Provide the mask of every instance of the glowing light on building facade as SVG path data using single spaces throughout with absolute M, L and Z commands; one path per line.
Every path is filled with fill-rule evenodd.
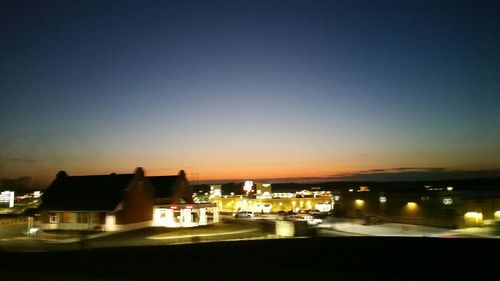
M 7 203 L 9 208 L 15 207 L 14 206 L 15 192 L 13 191 L 4 191 L 0 193 L 0 203 Z

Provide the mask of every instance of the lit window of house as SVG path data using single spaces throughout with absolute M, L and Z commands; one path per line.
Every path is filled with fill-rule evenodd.
M 57 215 L 55 213 L 51 213 L 49 216 L 49 222 L 52 223 L 57 223 Z

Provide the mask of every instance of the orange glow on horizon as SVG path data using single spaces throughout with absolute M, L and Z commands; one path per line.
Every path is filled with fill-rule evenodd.
M 375 165 L 369 162 L 357 163 L 350 161 L 341 162 L 329 161 L 322 161 L 312 162 L 308 160 L 287 162 L 274 161 L 274 158 L 270 159 L 265 158 L 260 162 L 251 157 L 249 161 L 239 160 L 234 162 L 221 160 L 222 164 L 215 159 L 211 161 L 200 161 L 194 165 L 189 161 L 166 163 L 162 161 L 136 161 L 128 160 L 121 161 L 114 159 L 103 162 L 85 163 L 66 162 L 30 164 L 29 166 L 19 164 L 8 166 L 4 169 L 3 178 L 16 178 L 28 175 L 39 187 L 45 187 L 53 181 L 58 171 L 63 170 L 69 175 L 103 175 L 112 173 L 123 174 L 133 173 L 137 167 L 142 167 L 145 171 L 146 176 L 173 175 L 178 174 L 179 170 L 184 170 L 189 181 L 193 183 L 207 181 L 226 181 L 278 179 L 285 181 L 307 181 L 308 179 L 323 180 L 327 181 L 332 180 L 337 176 L 347 176 L 364 171 L 369 171 L 375 168 L 382 170 L 396 167 L 387 163 Z M 415 164 L 416 165 L 406 165 L 412 167 L 424 166 Z

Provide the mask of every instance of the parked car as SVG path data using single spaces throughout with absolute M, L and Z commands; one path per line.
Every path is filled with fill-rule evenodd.
M 317 225 L 322 223 L 322 219 L 316 218 L 310 215 L 299 214 L 290 217 L 291 220 L 302 221 L 307 221 L 308 225 Z
M 279 220 L 283 220 L 287 218 L 288 216 L 287 212 L 283 211 L 279 211 L 277 214 L 276 219 Z
M 314 215 L 317 215 L 322 214 L 319 210 L 310 210 L 309 209 L 308 214 Z
M 250 218 L 254 217 L 254 213 L 249 211 L 238 211 L 234 213 L 233 212 L 233 217 L 236 218 Z

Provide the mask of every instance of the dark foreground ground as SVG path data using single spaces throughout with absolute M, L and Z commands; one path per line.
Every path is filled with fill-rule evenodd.
M 36 252 L 0 252 L 0 280 L 49 280 L 53 281 L 68 280 L 219 280 L 406 280 L 500 280 L 500 270 L 497 266 L 500 239 L 459 239 L 425 238 L 361 237 L 337 237 L 328 238 L 257 240 L 161 246 L 95 249 L 76 251 Z

